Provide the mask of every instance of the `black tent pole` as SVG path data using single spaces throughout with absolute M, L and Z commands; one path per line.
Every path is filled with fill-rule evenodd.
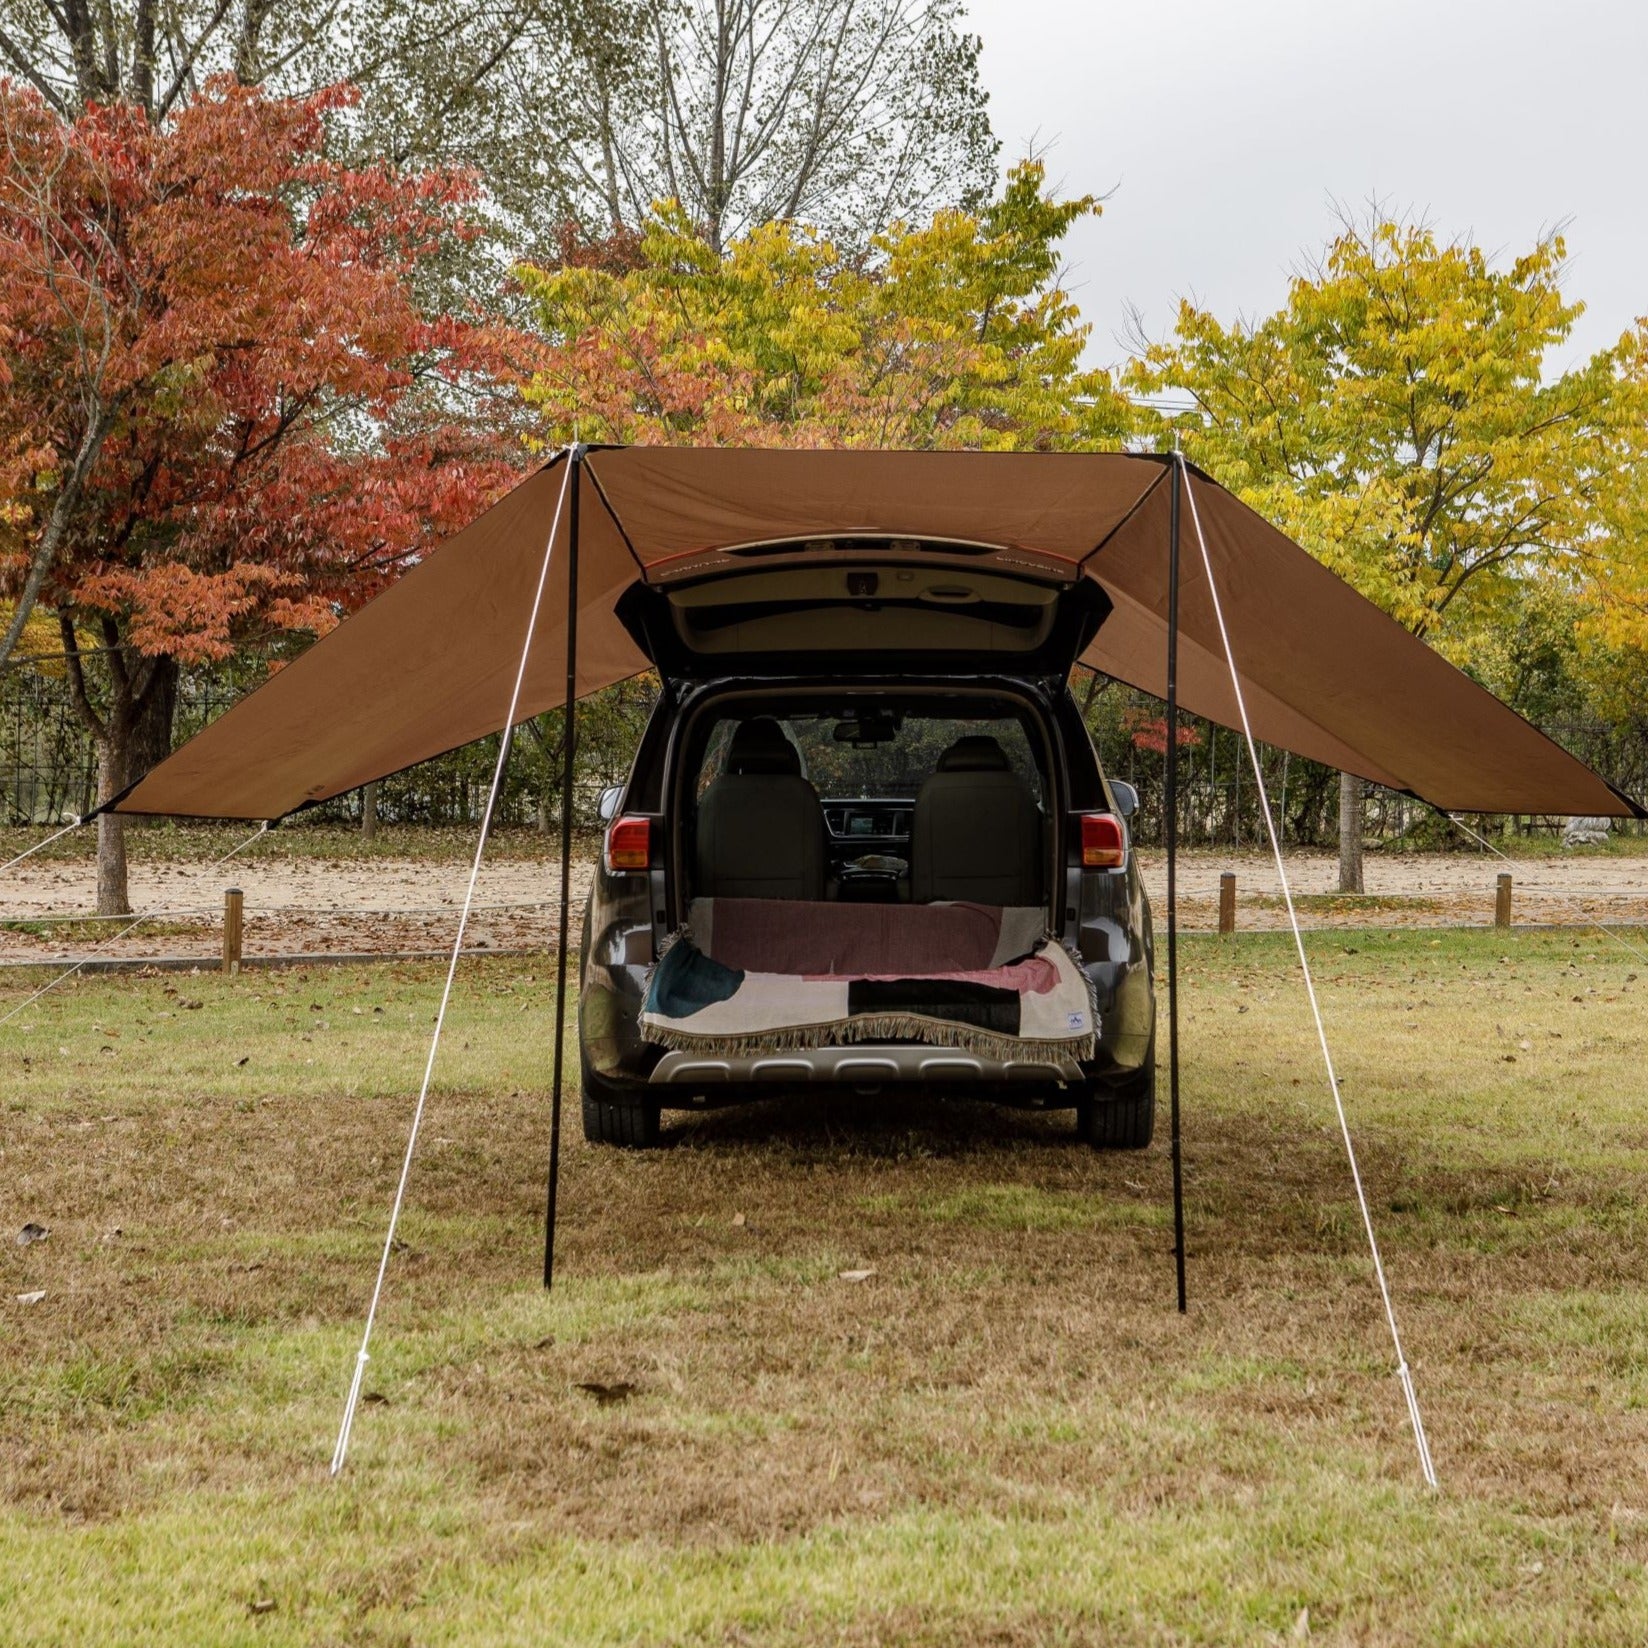
M 1179 631 L 1180 523 L 1184 461 L 1174 453 L 1170 501 L 1167 659 L 1166 664 L 1166 764 L 1164 805 L 1167 864 L 1167 959 L 1170 1044 L 1169 1049 L 1170 1141 L 1173 1188 L 1177 1306 L 1180 1314 L 1187 1310 L 1185 1238 L 1181 1149 L 1176 880 L 1178 773 L 1178 724 L 1177 669 Z
M 547 1185 L 543 1282 L 546 1290 L 552 1288 L 562 1105 L 569 927 L 569 891 L 576 743 L 578 578 L 580 531 L 580 480 L 585 448 L 577 443 L 568 449 L 568 542 L 566 663 L 561 810 L 561 876 L 554 1026 L 550 1151 Z

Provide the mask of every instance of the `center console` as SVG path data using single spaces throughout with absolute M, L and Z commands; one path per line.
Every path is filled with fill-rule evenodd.
M 909 850 L 913 801 L 900 798 L 825 799 L 824 803 L 830 878 L 840 902 L 896 902 L 909 896 Z

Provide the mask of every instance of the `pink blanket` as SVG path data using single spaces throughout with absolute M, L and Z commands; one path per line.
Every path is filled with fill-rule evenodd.
M 1004 959 L 997 956 L 1004 912 L 998 907 L 966 903 L 924 905 L 817 902 L 724 898 L 715 900 L 706 953 L 725 966 L 756 972 L 809 976 L 881 978 L 927 977 L 989 972 Z

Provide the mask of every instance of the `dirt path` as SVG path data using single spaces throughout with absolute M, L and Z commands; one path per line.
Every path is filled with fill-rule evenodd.
M 1334 854 L 1291 852 L 1286 865 L 1303 926 L 1317 927 L 1489 925 L 1493 919 L 1497 876 L 1503 871 L 1513 875 L 1513 920 L 1519 923 L 1587 925 L 1594 921 L 1648 921 L 1648 857 L 1555 854 L 1506 862 L 1487 853 L 1369 856 L 1365 863 L 1365 894 L 1360 897 L 1337 894 L 1338 862 Z M 1198 852 L 1181 857 L 1179 884 L 1184 923 L 1189 928 L 1216 926 L 1219 876 L 1228 870 L 1237 876 L 1238 926 L 1242 929 L 1275 929 L 1287 926 L 1279 879 L 1269 854 Z M 1141 854 L 1147 888 L 1158 910 L 1165 901 L 1165 861 L 1160 853 Z
M 456 835 L 451 858 L 320 858 L 262 846 L 217 869 L 181 857 L 134 861 L 130 883 L 134 909 L 160 913 L 124 938 L 97 940 L 124 924 L 80 919 L 94 902 L 94 870 L 90 861 L 27 862 L 9 873 L 0 889 L 0 922 L 30 924 L 0 930 L 0 962 L 87 954 L 213 956 L 217 951 L 224 888 L 238 885 L 245 894 L 247 954 L 436 951 L 450 943 L 470 870 Z M 1516 879 L 1514 919 L 1519 922 L 1588 924 L 1592 920 L 1648 921 L 1648 857 L 1552 855 L 1505 864 L 1484 854 L 1369 857 L 1363 899 L 1336 895 L 1337 861 L 1329 854 L 1294 853 L 1288 867 L 1304 923 L 1313 927 L 1485 925 L 1492 921 L 1496 876 L 1508 867 Z M 499 860 L 482 867 L 469 939 L 480 948 L 542 948 L 555 942 L 559 874 L 554 858 Z M 1274 865 L 1257 854 L 1191 852 L 1182 856 L 1179 882 L 1183 923 L 1188 930 L 1215 926 L 1219 875 L 1228 870 L 1237 874 L 1239 927 L 1245 931 L 1285 927 Z M 1158 912 L 1165 901 L 1165 865 L 1160 852 L 1141 854 L 1147 887 Z M 575 865 L 571 900 L 580 911 L 593 867 L 586 858 Z
M 469 862 L 383 858 L 326 860 L 265 850 L 214 869 L 186 861 L 164 860 L 132 865 L 130 898 L 135 911 L 159 913 L 123 938 L 96 937 L 118 931 L 126 922 L 51 919 L 82 916 L 95 903 L 95 875 L 89 862 L 19 866 L 0 890 L 0 921 L 30 923 L 30 929 L 0 931 L 0 961 L 83 954 L 93 946 L 108 955 L 214 955 L 218 951 L 224 890 L 234 885 L 244 892 L 246 954 L 435 951 L 450 945 L 468 882 Z M 538 948 L 553 945 L 558 927 L 559 870 L 556 861 L 504 861 L 482 867 L 467 941 L 480 949 Z M 575 910 L 581 910 L 593 867 L 587 860 L 574 865 L 571 895 Z

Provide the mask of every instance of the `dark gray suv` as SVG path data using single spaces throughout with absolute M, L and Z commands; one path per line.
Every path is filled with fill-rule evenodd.
M 875 543 L 859 540 L 798 569 L 786 544 L 783 568 L 720 573 L 663 591 L 634 586 L 618 613 L 658 669 L 663 687 L 626 785 L 603 795 L 604 847 L 585 915 L 579 1010 L 583 1124 L 589 1140 L 633 1147 L 660 1142 L 660 1113 L 833 1087 L 897 1097 L 912 1086 L 1022 1105 L 1075 1108 L 1080 1134 L 1096 1147 L 1144 1148 L 1155 1120 L 1151 917 L 1131 848 L 1132 788 L 1104 778 L 1066 679 L 1106 612 L 1105 596 L 1088 580 L 1074 586 L 969 569 L 954 546 L 937 545 L 933 569 L 877 561 Z M 731 911 L 760 928 L 800 999 L 815 980 L 851 974 L 852 1001 L 874 1011 L 841 1036 L 672 1037 L 656 1030 L 661 959 L 683 938 L 703 942 L 713 910 L 718 935 L 732 932 Z M 1086 1042 L 1033 1044 L 999 1032 L 1000 980 L 1027 963 L 971 971 L 926 954 L 944 909 L 1032 921 L 1043 951 L 1075 962 L 1097 1018 Z M 690 973 L 671 963 L 675 993 L 698 991 L 688 1005 L 719 1004 L 746 976 L 694 951 Z M 903 955 L 897 964 L 841 958 L 863 935 Z M 768 978 L 752 1024 L 782 983 Z M 962 1028 L 935 1038 L 935 1017 Z

